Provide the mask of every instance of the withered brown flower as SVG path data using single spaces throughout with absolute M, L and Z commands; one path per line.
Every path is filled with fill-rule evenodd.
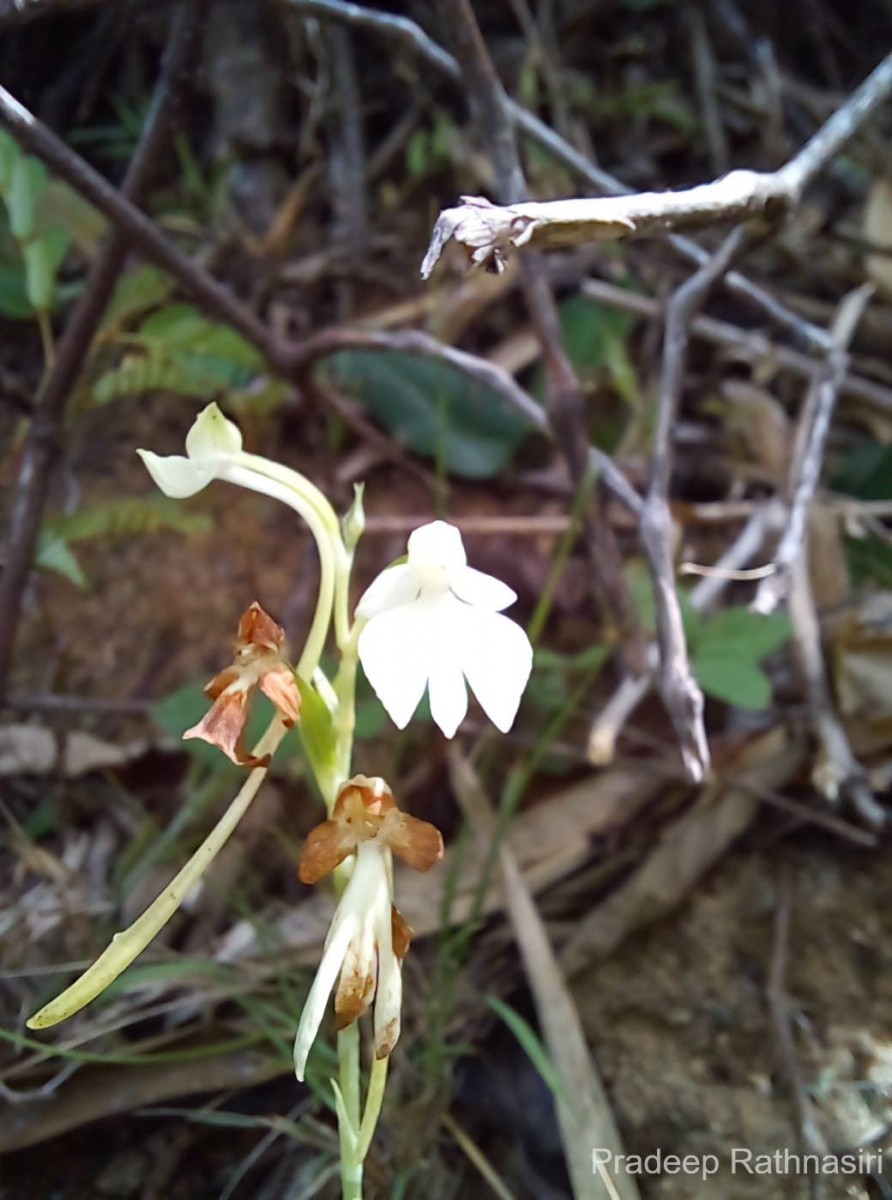
M 315 1037 L 336 978 L 341 975 L 334 1002 L 339 1030 L 364 1015 L 374 1000 L 375 1053 L 378 1058 L 389 1056 L 399 1036 L 402 991 L 401 964 L 411 941 L 411 930 L 393 903 L 390 852 L 418 871 L 428 871 L 443 855 L 443 838 L 433 825 L 401 812 L 384 780 L 357 775 L 340 788 L 331 818 L 315 828 L 308 836 L 300 867 L 300 878 L 307 883 L 316 882 L 354 854 L 353 872 L 341 898 L 325 942 L 322 960 L 301 1017 L 294 1049 L 296 1076 L 303 1080 L 307 1056 Z
M 240 619 L 233 663 L 212 679 L 205 688 L 205 693 L 214 703 L 203 719 L 182 735 L 184 739 L 199 738 L 219 747 L 236 765 L 254 767 L 266 765 L 270 756 L 256 757 L 246 750 L 243 740 L 253 692 L 258 688 L 272 701 L 286 727 L 292 727 L 299 717 L 301 701 L 294 673 L 283 657 L 284 631 L 255 601 Z

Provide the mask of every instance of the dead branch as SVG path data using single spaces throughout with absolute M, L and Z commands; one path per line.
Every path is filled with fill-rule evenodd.
M 843 726 L 834 708 L 827 679 L 822 651 L 820 626 L 809 579 L 807 556 L 804 550 L 794 560 L 789 576 L 788 603 L 793 629 L 793 644 L 807 701 L 812 729 L 820 747 L 819 760 L 812 774 L 814 784 L 829 803 L 836 804 L 842 799 L 848 801 L 857 815 L 871 828 L 880 829 L 886 824 L 886 813 L 873 796 L 865 770 L 856 759 Z
M 342 0 L 283 0 L 293 9 L 304 14 L 374 32 L 418 55 L 455 82 L 462 82 L 462 70 L 458 61 L 439 46 L 414 22 L 407 18 L 367 8 Z M 503 93 L 503 110 L 515 126 L 596 191 L 611 196 L 630 195 L 629 188 L 587 158 L 540 119 Z M 766 291 L 738 272 L 728 272 L 722 281 L 726 287 L 752 304 L 780 328 L 787 329 L 804 345 L 816 351 L 825 351 L 830 347 L 825 331 L 802 318 Z M 710 256 L 702 246 L 679 234 L 671 234 L 668 239 L 670 245 L 689 261 L 702 266 Z
M 673 437 L 684 380 L 691 320 L 744 241 L 744 227 L 733 230 L 710 261 L 680 287 L 669 302 L 664 343 L 658 420 L 653 451 L 652 478 L 642 517 L 641 536 L 648 553 L 654 595 L 659 646 L 660 690 L 675 729 L 686 770 L 691 779 L 701 783 L 709 769 L 710 758 L 704 723 L 704 697 L 691 672 L 682 617 L 675 584 L 672 519 L 669 507 L 669 491 L 673 459 Z
M 20 468 L 7 541 L 4 570 L 0 583 L 0 698 L 4 694 L 24 592 L 57 457 L 66 404 L 89 351 L 90 345 L 125 261 L 129 238 L 123 228 L 113 227 L 89 273 L 84 292 L 58 344 L 56 360 L 33 415 Z M 194 58 L 204 5 L 190 2 L 182 4 L 174 15 L 167 48 L 146 125 L 122 186 L 129 208 L 142 199 L 170 134 L 170 117 L 188 65 Z M 4 92 L 1 106 L 7 98 L 16 111 L 16 120 L 34 120 Z
M 843 300 L 831 334 L 835 346 L 809 391 L 798 425 L 791 472 L 787 487 L 789 512 L 787 523 L 774 557 L 774 572 L 763 580 L 758 589 L 752 605 L 754 611 L 765 614 L 775 610 L 786 591 L 790 572 L 803 550 L 809 510 L 820 478 L 826 442 L 836 401 L 848 360 L 847 346 L 874 288 L 866 284 Z
M 509 250 L 527 248 L 548 249 L 598 240 L 653 236 L 682 229 L 699 228 L 721 221 L 742 222 L 758 216 L 773 222 L 796 208 L 806 187 L 892 91 L 892 55 L 887 57 L 789 163 L 772 173 L 737 170 L 713 182 L 676 192 L 644 193 L 627 196 L 516 203 L 498 207 L 481 197 L 463 197 L 460 205 L 440 213 L 420 273 L 427 279 L 450 240 L 467 250 L 471 263 L 501 269 Z

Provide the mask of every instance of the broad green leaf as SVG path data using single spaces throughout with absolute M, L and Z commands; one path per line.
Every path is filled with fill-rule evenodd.
M 103 215 L 62 180 L 51 178 L 40 198 L 37 210 L 37 225 L 39 230 L 48 231 L 52 229 L 64 231 L 68 238 L 84 255 L 91 256 L 97 248 L 108 227 L 108 221 Z
M 758 662 L 774 652 L 790 638 L 791 624 L 787 613 L 777 612 L 764 616 L 739 606 L 725 609 L 702 623 L 696 642 L 698 651 L 721 653 L 727 651 Z
M 693 673 L 704 692 L 738 708 L 761 712 L 768 707 L 771 699 L 771 682 L 754 659 L 743 654 L 735 653 L 733 649 L 714 646 L 703 650 L 697 650 L 692 657 L 691 665 Z
M 331 356 L 325 367 L 337 384 L 357 396 L 365 409 L 411 451 L 436 458 L 452 474 L 470 478 L 490 478 L 502 471 L 534 427 L 497 393 L 445 363 L 399 352 L 350 351 Z
M 637 403 L 639 396 L 638 381 L 628 353 L 628 340 L 635 323 L 635 317 L 583 296 L 574 296 L 559 304 L 559 315 L 566 348 L 575 369 L 583 385 L 590 385 L 606 378 L 611 380 L 620 396 L 632 407 Z M 533 377 L 532 393 L 538 397 L 543 397 L 545 383 L 544 370 L 540 363 Z
M 168 349 L 180 349 L 210 359 L 221 359 L 251 370 L 262 364 L 258 351 L 227 326 L 207 320 L 195 309 L 185 304 L 172 304 L 150 315 L 140 325 L 140 334 L 149 339 L 159 339 Z

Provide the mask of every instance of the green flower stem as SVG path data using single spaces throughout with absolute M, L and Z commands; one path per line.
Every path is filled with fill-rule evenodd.
M 318 491 L 298 474 L 281 468 L 278 472 L 260 471 L 254 466 L 267 460 L 240 453 L 226 464 L 219 477 L 237 485 L 269 496 L 292 508 L 304 519 L 315 539 L 320 560 L 320 585 L 316 608 L 307 639 L 296 670 L 305 679 L 310 679 L 318 666 L 331 622 L 338 568 L 340 534 L 334 512 Z M 333 531 L 327 518 L 328 511 L 335 522 Z M 277 478 L 280 472 L 285 474 L 286 479 Z M 346 554 L 341 543 L 339 552 Z M 318 504 L 316 496 L 324 503 Z
M 156 899 L 130 927 L 114 936 L 111 943 L 93 964 L 69 987 L 25 1023 L 33 1029 L 48 1028 L 74 1015 L 104 991 L 140 954 L 176 912 L 193 886 L 201 879 L 245 814 L 266 777 L 267 768 L 262 767 L 252 770 L 226 812 L 186 864 Z M 273 754 L 287 730 L 277 716 L 260 739 L 253 752 L 258 755 Z
M 369 1151 L 379 1119 L 384 1099 L 389 1057 L 381 1058 L 374 1057 L 372 1064 L 365 1107 L 359 1131 L 356 1155 L 359 1162 L 363 1163 Z

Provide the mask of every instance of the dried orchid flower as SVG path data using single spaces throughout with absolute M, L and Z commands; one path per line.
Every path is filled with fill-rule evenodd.
M 401 964 L 409 946 L 411 931 L 393 903 L 392 853 L 420 872 L 429 870 L 443 855 L 443 839 L 436 827 L 398 810 L 388 785 L 381 779 L 357 775 L 341 786 L 330 818 L 312 830 L 306 841 L 299 874 L 304 883 L 315 883 L 353 855 L 353 871 L 339 902 L 324 944 L 322 959 L 302 1013 L 294 1047 L 295 1072 L 303 1081 L 308 1053 L 316 1037 L 335 980 L 340 976 L 334 1004 L 340 1030 L 364 1015 L 374 1000 L 375 1055 L 379 1060 L 388 1056 L 399 1038 L 402 991 Z
M 255 601 L 241 618 L 235 645 L 234 661 L 207 684 L 205 693 L 214 703 L 203 719 L 182 735 L 184 739 L 201 739 L 219 748 L 237 765 L 255 767 L 268 764 L 269 755 L 258 757 L 248 752 L 243 743 L 244 730 L 250 713 L 250 700 L 258 687 L 274 704 L 286 728 L 291 728 L 299 718 L 301 701 L 294 673 L 283 657 L 284 631 Z

